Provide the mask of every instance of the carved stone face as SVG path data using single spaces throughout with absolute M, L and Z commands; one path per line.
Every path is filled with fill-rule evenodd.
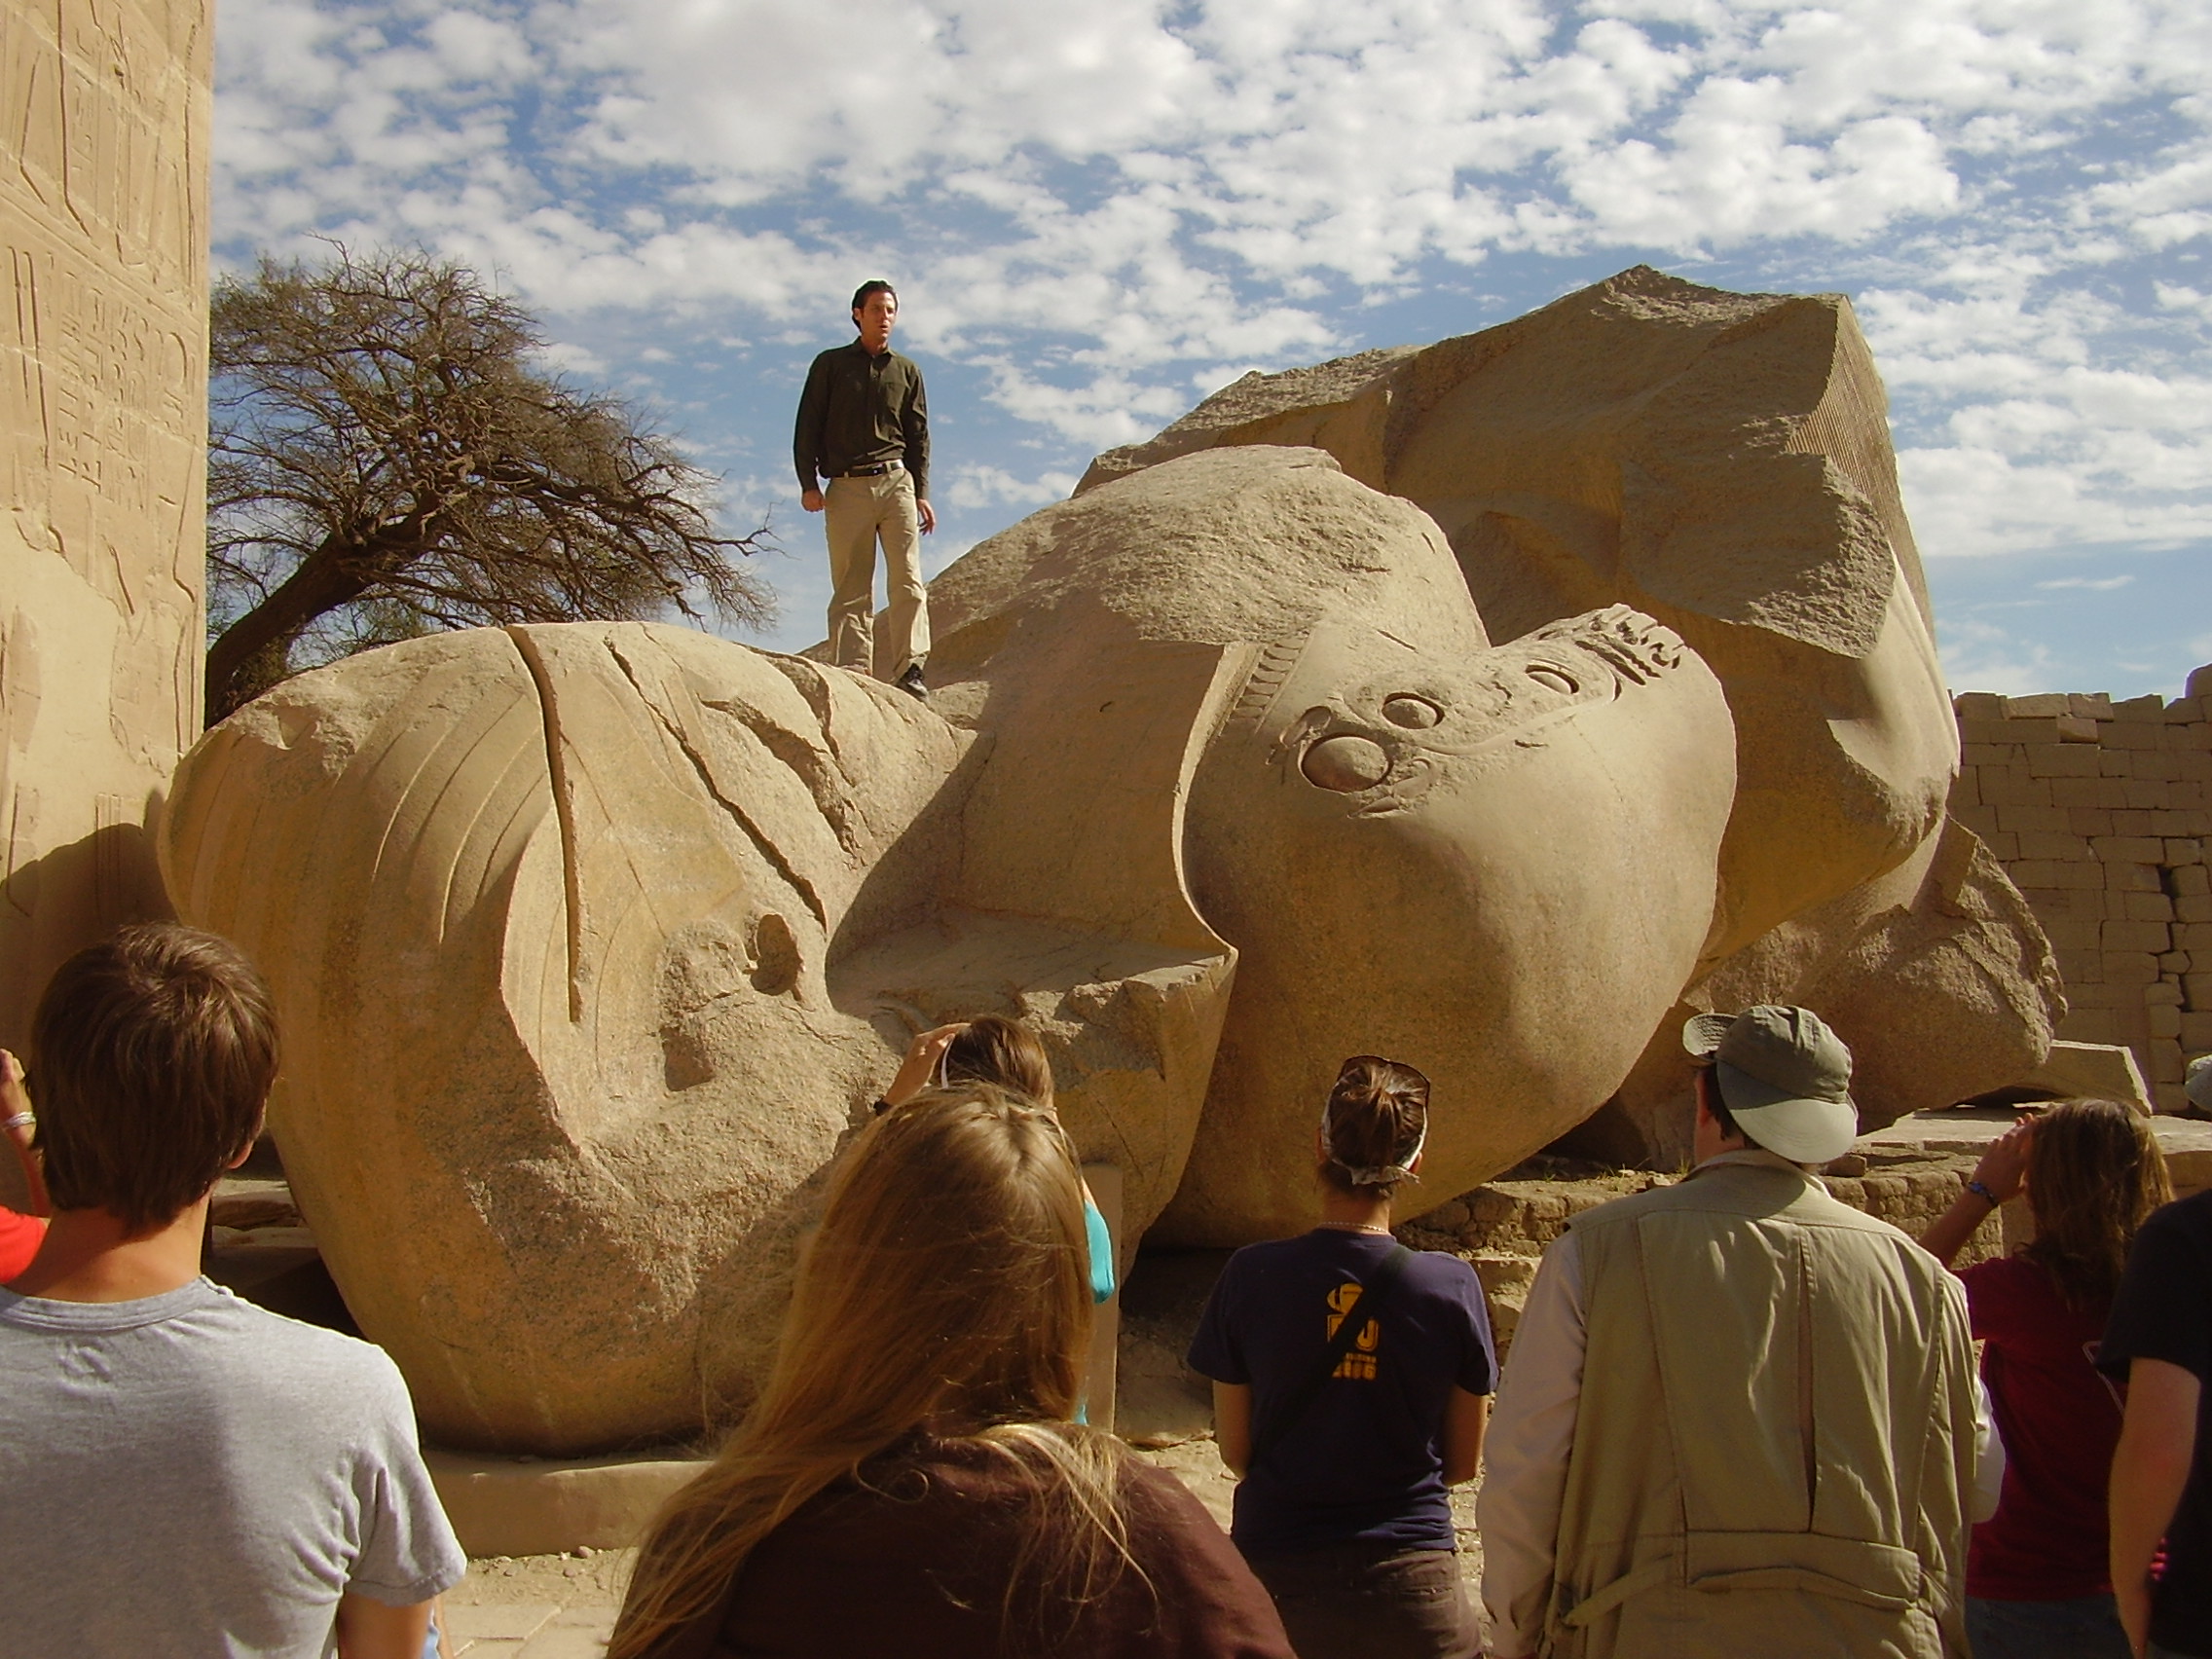
M 1734 777 L 1732 729 L 1716 682 L 1667 628 L 1617 607 L 1456 661 L 1420 655 L 1382 625 L 1335 620 L 1266 655 L 1258 682 L 1210 748 L 1195 783 L 1185 841 L 1194 898 L 1206 920 L 1240 951 L 1235 995 L 1185 1185 L 1154 1233 L 1165 1241 L 1222 1243 L 1296 1229 L 1310 1208 L 1309 1119 L 1346 1054 L 1381 1051 L 1426 1071 L 1433 1086 L 1425 1181 L 1406 1202 L 1440 1201 L 1572 1126 L 1625 1073 L 1692 967 L 1712 918 L 1715 864 Z
M 694 1426 L 707 1403 L 742 1402 L 771 1352 L 793 1242 L 837 1154 L 916 1026 L 991 1012 L 1025 1017 L 1047 1040 L 1061 1116 L 1081 1150 L 1121 1174 L 1121 1235 L 1242 1243 L 1308 1220 L 1315 1112 L 1341 1059 L 1364 1051 L 1410 1060 L 1435 1082 L 1424 1192 L 1441 1200 L 1565 1130 L 1610 1091 L 1680 984 L 1706 929 L 1733 775 L 1729 721 L 1710 674 L 1663 627 L 1617 609 L 1493 648 L 1434 525 L 1305 451 L 1193 457 L 1040 516 L 1047 556 L 996 566 L 994 605 L 940 645 L 929 707 L 865 679 L 669 627 L 591 623 L 441 635 L 305 675 L 224 722 L 180 767 L 164 854 L 180 911 L 240 940 L 273 980 L 286 1029 L 287 1079 L 272 1114 L 298 1195 L 362 1327 L 399 1359 L 425 1420 L 446 1442 L 564 1454 Z
M 1222 1035 L 1177 1192 L 1148 1235 L 1168 1243 L 1238 1244 L 1302 1229 L 1310 1221 L 1313 1120 L 1344 1057 L 1378 1052 L 1419 1066 L 1432 1080 L 1432 1125 L 1422 1183 L 1400 1200 L 1408 1213 L 1448 1198 L 1567 1131 L 1613 1091 L 1691 975 L 1713 920 L 1720 847 L 1735 793 L 1735 729 L 1715 678 L 1669 628 L 1627 607 L 1604 608 L 1493 645 L 1453 551 L 1426 514 L 1353 481 L 1313 450 L 1227 447 L 1171 460 L 1039 514 L 970 554 L 932 586 L 941 626 L 932 700 L 989 737 L 985 792 L 1048 772 L 1087 815 L 1109 812 L 1140 777 L 1135 761 L 1180 725 L 1198 746 L 1183 793 L 1179 874 L 1199 921 L 1236 953 Z M 1205 690 L 1186 690 L 1183 719 L 1133 715 L 1136 685 L 1164 689 L 1177 652 L 1218 655 Z M 1063 914 L 1105 897 L 1101 875 L 1056 852 Z M 1043 801 L 1022 815 L 1026 839 L 1075 844 Z M 1122 633 L 1145 642 L 1157 666 L 1132 655 L 1080 679 Z M 1045 902 L 1010 893 L 993 907 Z M 1140 854 L 1124 834 L 1116 862 Z
M 2008 1057 L 2047 1040 L 2057 982 L 2032 915 L 1966 830 L 1938 835 L 1953 731 L 1889 466 L 1878 378 L 1839 304 L 1718 295 L 1640 271 L 1503 333 L 1234 386 L 1081 493 L 974 548 L 932 582 L 931 700 L 683 630 L 598 623 L 437 636 L 305 675 L 223 723 L 184 759 L 162 826 L 164 871 L 180 914 L 237 939 L 270 976 L 285 1021 L 286 1076 L 273 1114 L 297 1193 L 364 1330 L 398 1358 L 428 1426 L 450 1443 L 566 1454 L 696 1428 L 705 1402 L 742 1401 L 773 1343 L 793 1241 L 822 1178 L 916 1026 L 998 1012 L 1030 1021 L 1051 1054 L 1059 1112 L 1082 1152 L 1121 1173 L 1120 1239 L 1236 1245 L 1309 1223 L 1316 1114 L 1340 1061 L 1361 1051 L 1412 1062 L 1433 1081 L 1426 1160 L 1401 1213 L 1445 1200 L 1554 1139 L 1616 1092 L 1663 1103 L 1683 1060 L 1668 1011 L 1787 999 L 1857 1015 L 1860 1077 L 1909 1077 L 1930 1105 L 1930 1056 L 1972 1051 L 1941 1088 L 2003 1083 Z M 1648 1041 L 1676 1072 L 1630 1075 Z

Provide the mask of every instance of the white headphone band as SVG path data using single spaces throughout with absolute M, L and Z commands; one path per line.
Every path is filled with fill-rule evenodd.
M 1322 1143 L 1328 1154 L 1328 1161 L 1344 1171 L 1353 1186 L 1381 1185 L 1417 1178 L 1410 1165 L 1419 1159 L 1424 1146 L 1428 1125 L 1428 1117 L 1424 1106 L 1420 1130 L 1414 1147 L 1401 1162 L 1372 1167 L 1351 1165 L 1337 1154 L 1330 1130 L 1329 1111 L 1332 1098 L 1324 1100 L 1321 1122 Z

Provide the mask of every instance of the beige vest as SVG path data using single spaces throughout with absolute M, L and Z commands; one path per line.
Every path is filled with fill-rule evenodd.
M 1605 1205 L 1575 1220 L 1588 1345 L 1559 1532 L 1547 1652 L 1575 1658 L 1940 1659 L 1967 1654 L 1961 1601 L 1975 1447 L 1973 1368 L 1963 1297 L 1940 1266 L 1894 1228 L 1848 1208 L 1792 1164 L 1758 1151 L 1727 1155 L 1683 1182 Z

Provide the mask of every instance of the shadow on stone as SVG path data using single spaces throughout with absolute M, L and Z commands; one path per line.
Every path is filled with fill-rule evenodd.
M 1211 1384 L 1183 1362 L 1208 1297 L 1232 1252 L 1227 1250 L 1139 1251 L 1121 1293 L 1121 1326 L 1116 1427 L 1122 1437 L 1139 1446 L 1161 1447 L 1212 1433 Z

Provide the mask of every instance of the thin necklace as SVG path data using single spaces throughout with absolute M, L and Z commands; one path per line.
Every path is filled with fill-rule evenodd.
M 1372 1224 L 1325 1221 L 1317 1225 L 1323 1229 L 1387 1235 L 1391 1233 L 1391 1228 Z

